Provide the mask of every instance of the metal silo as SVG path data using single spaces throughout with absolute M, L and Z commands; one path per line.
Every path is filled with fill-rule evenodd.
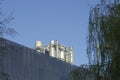
M 54 57 L 64 61 L 72 64 L 73 62 L 73 51 L 72 47 L 66 47 L 63 45 L 58 43 L 60 42 L 57 40 L 53 41 L 55 40 L 51 40 L 50 43 L 51 44 L 46 45 L 44 48 L 45 54 L 50 55 L 52 57 Z M 43 52 L 42 46 L 42 42 L 40 41 L 36 41 L 36 50 L 39 52 Z
M 36 41 L 35 48 L 36 46 L 36 51 L 41 52 L 42 50 L 42 42 L 40 41 Z
M 65 61 L 65 49 L 63 45 L 61 45 L 59 49 L 60 49 L 60 54 L 59 58 L 64 61 Z
M 55 44 L 56 54 L 56 58 L 59 58 L 59 54 L 60 56 L 59 51 L 59 41 L 57 40 L 56 39 Z
M 66 47 L 65 50 L 65 61 L 72 64 L 73 62 L 73 51 L 72 47 L 68 47 L 70 48 Z
M 71 65 L 73 62 L 73 51 L 72 47 L 69 48 L 70 60 Z
M 65 48 L 65 53 L 64 51 L 65 55 L 65 61 L 68 62 L 69 60 L 68 52 L 68 48 L 66 46 Z
M 56 57 L 56 51 L 55 46 L 55 42 L 56 41 L 52 40 L 50 42 L 50 56 L 55 57 Z

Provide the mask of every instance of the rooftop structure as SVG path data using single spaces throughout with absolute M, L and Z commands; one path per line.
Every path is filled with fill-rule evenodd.
M 42 42 L 40 41 L 36 41 L 36 50 L 39 52 L 43 52 L 51 56 L 52 57 L 53 57 L 57 58 L 61 60 L 72 64 L 73 62 L 73 51 L 72 47 L 65 47 L 64 45 L 60 44 L 58 40 L 51 40 L 49 44 L 44 47 L 44 49 L 42 49 Z

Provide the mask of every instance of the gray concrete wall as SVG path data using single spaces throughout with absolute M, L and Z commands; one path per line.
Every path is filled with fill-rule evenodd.
M 24 46 L 18 44 L 2 38 L 0 38 L 0 72 L 4 72 L 8 74 L 10 79 L 11 80 L 66 80 L 67 77 L 69 72 L 76 66 L 74 66 L 72 65 L 67 63 L 51 57 L 42 53 L 40 54 L 38 53 L 34 50 Z

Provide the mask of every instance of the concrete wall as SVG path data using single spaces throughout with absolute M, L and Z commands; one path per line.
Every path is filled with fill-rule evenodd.
M 3 72 L 8 74 L 10 80 L 66 80 L 67 77 L 69 72 L 75 67 L 76 66 L 74 66 L 63 61 L 61 61 L 55 58 L 53 58 L 49 56 L 42 53 L 40 54 L 38 53 L 34 50 L 24 46 L 18 44 L 2 38 L 0 38 L 0 72 Z

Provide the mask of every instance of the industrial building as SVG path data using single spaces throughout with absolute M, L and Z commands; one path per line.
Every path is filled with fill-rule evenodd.
M 41 48 L 42 44 L 40 41 L 36 43 L 37 45 L 36 50 L 29 48 L 14 42 L 7 40 L 3 38 L 0 38 L 0 80 L 67 80 L 67 78 L 69 74 L 73 69 L 77 68 L 76 66 L 67 62 L 67 61 L 71 61 L 72 63 L 72 60 L 67 60 L 70 59 L 66 57 L 69 57 L 64 55 L 67 55 L 67 49 L 65 49 L 63 45 L 58 44 L 58 41 L 50 41 L 52 42 L 48 45 L 46 45 L 45 49 Z M 60 57 L 58 53 L 62 53 L 60 55 Z M 69 53 L 72 53 L 72 50 L 70 50 L 71 52 Z M 44 51 L 44 50 L 45 50 L 45 54 Z M 58 51 L 57 53 L 55 52 Z M 57 45 L 59 46 L 56 46 Z
M 73 51 L 72 47 L 65 47 L 64 45 L 60 44 L 58 40 L 51 40 L 50 43 L 43 48 L 42 47 L 42 42 L 40 41 L 36 41 L 36 49 L 38 52 L 42 52 L 47 54 L 51 56 L 52 57 L 54 57 L 58 59 L 62 60 L 71 64 L 73 64 Z

